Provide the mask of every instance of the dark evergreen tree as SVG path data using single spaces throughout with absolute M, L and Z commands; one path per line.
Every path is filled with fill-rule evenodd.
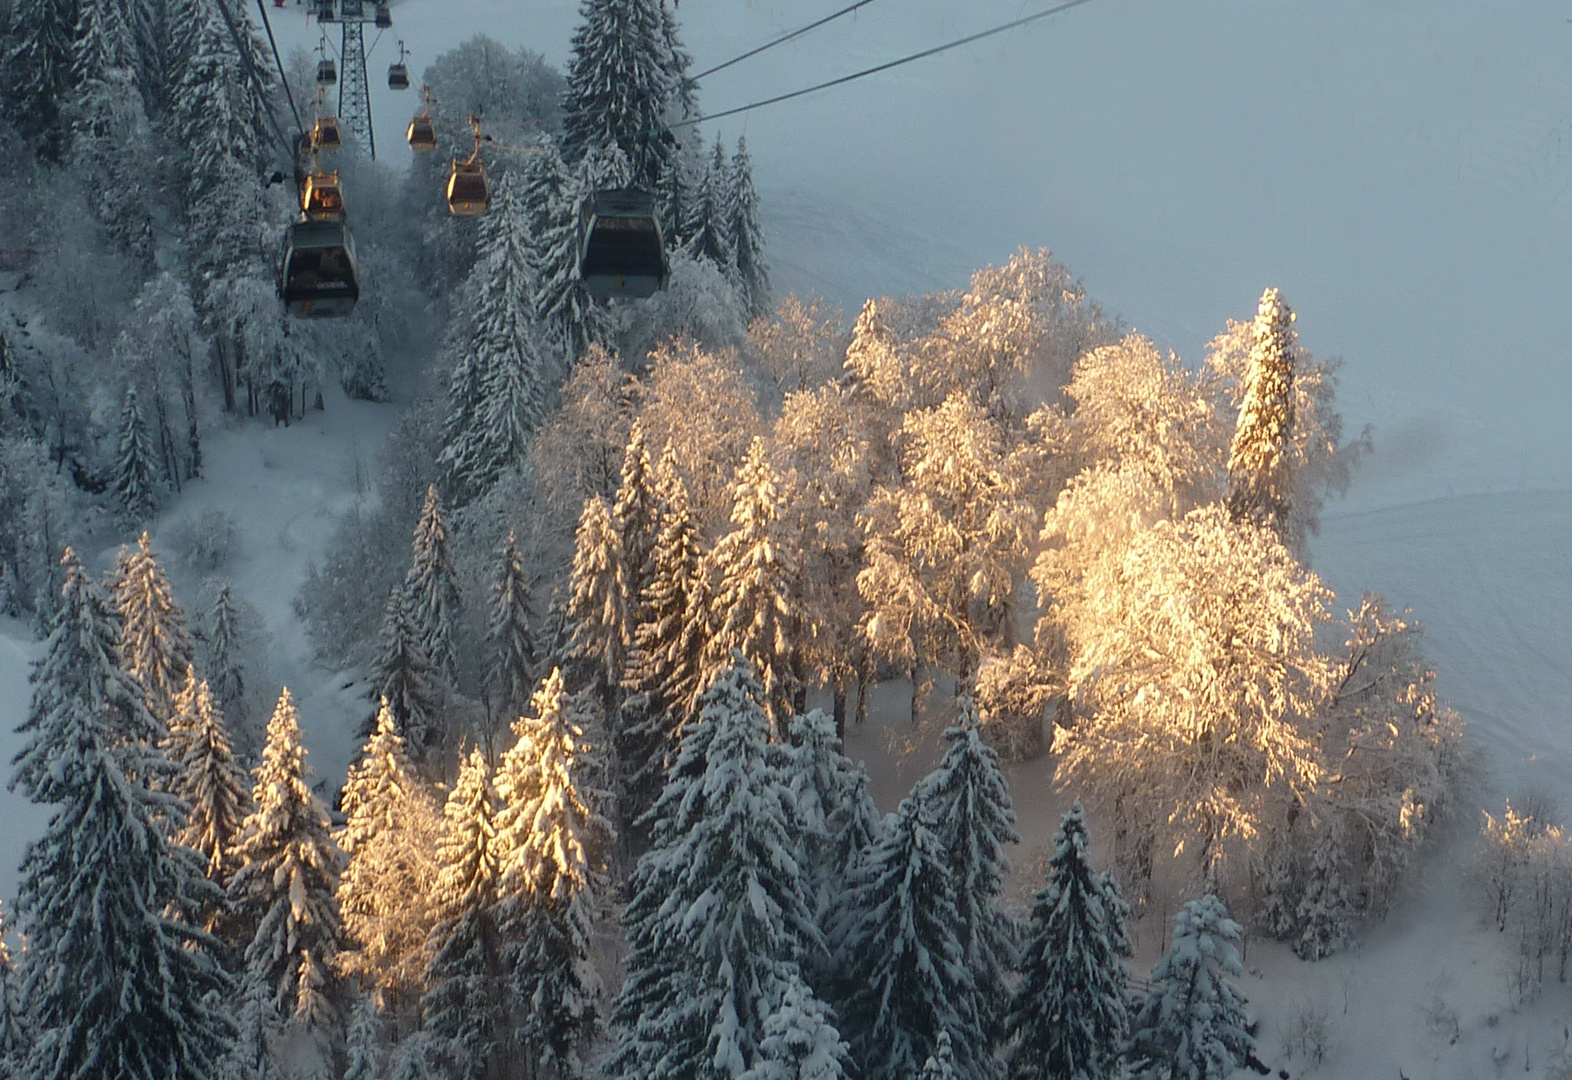
M 1242 927 L 1227 916 L 1223 903 L 1214 895 L 1188 902 L 1176 915 L 1172 946 L 1151 972 L 1152 989 L 1133 1017 L 1127 1057 L 1137 1077 L 1162 1080 L 1227 1080 L 1254 1050 L 1254 1041 L 1248 1030 L 1244 996 L 1225 976 L 1243 974 L 1237 947 Z
M 4 40 L 7 49 L 0 67 L 0 82 L 18 130 L 47 158 L 57 158 L 66 150 L 60 110 L 73 84 L 73 44 L 80 15 L 78 5 L 72 0 L 17 0 L 12 6 Z
M 688 234 L 687 251 L 696 258 L 708 259 L 730 278 L 736 275 L 737 255 L 734 244 L 734 223 L 730 215 L 729 194 L 732 187 L 731 170 L 728 165 L 723 144 L 717 135 L 712 155 L 699 183 L 692 201 L 688 223 L 684 231 Z
M 485 757 L 477 748 L 463 765 L 445 808 L 446 826 L 438 857 L 439 870 L 434 901 L 438 920 L 430 938 L 429 990 L 423 1000 L 426 1024 L 447 1067 L 444 1075 L 480 1080 L 504 1063 L 511 1043 L 510 1011 L 497 915 L 500 856 L 495 834 L 496 797 Z
M 168 841 L 166 829 L 183 827 L 186 809 L 177 797 L 152 786 L 169 778 L 170 766 L 151 740 L 156 731 L 135 681 L 118 669 L 115 625 L 106 599 L 67 551 L 64 604 L 35 680 L 33 703 L 20 731 L 29 735 L 12 782 L 35 802 L 57 807 L 43 837 L 29 844 L 22 864 L 17 907 L 29 946 L 24 994 L 34 1035 L 21 1074 L 46 1080 L 207 1080 L 234 1037 L 217 1006 L 230 985 L 215 956 L 219 943 L 179 915 L 217 900 L 195 852 Z
M 176 768 L 173 790 L 190 808 L 186 826 L 178 840 L 205 857 L 207 878 L 219 885 L 226 884 L 237 865 L 234 846 L 240 834 L 241 824 L 252 809 L 245 773 L 235 760 L 222 712 L 214 700 L 207 682 L 196 678 L 194 667 L 190 667 L 176 720 L 171 724 L 169 743 L 170 758 Z
M 1341 839 L 1336 829 L 1327 824 L 1313 849 L 1302 896 L 1295 913 L 1300 932 L 1294 949 L 1302 959 L 1318 960 L 1347 948 L 1351 939 L 1351 925 L 1355 909 L 1344 880 Z
M 497 714 L 507 724 L 523 714 L 533 688 L 537 659 L 536 646 L 530 623 L 531 586 L 514 534 L 510 532 L 499 554 L 496 577 L 492 586 L 492 607 L 488 635 L 493 661 L 490 671 L 490 688 Z
M 151 516 L 156 507 L 156 460 L 146 424 L 142 416 L 135 387 L 127 386 L 118 424 L 117 451 L 111 481 L 111 486 L 128 521 L 140 523 Z
M 933 1051 L 940 1031 L 950 1033 L 957 1062 L 968 1073 L 985 1067 L 988 1041 L 974 1009 L 975 983 L 965 964 L 957 929 L 959 921 L 946 857 L 924 789 L 920 785 L 885 826 L 879 841 L 854 873 L 844 904 L 837 965 L 842 975 L 839 1014 L 861 1076 L 869 1080 L 904 1080 L 917 1074 Z
M 347 1033 L 346 1046 L 348 1061 L 342 1080 L 382 1080 L 380 1035 L 376 1004 L 371 996 L 360 996 L 355 1003 Z
M 1009 973 L 1016 967 L 1015 928 L 1010 917 L 996 907 L 1010 864 L 1003 845 L 1019 842 L 1007 781 L 999 765 L 997 752 L 981 737 L 974 703 L 962 697 L 958 722 L 943 734 L 950 745 L 939 766 L 923 780 L 934 815 L 942 851 L 946 852 L 955 898 L 963 960 L 976 985 L 975 1012 L 991 1038 L 997 1038 L 1009 997 Z
M 955 1063 L 952 1041 L 948 1031 L 941 1031 L 937 1038 L 933 1054 L 925 1061 L 919 1080 L 960 1080 L 962 1075 Z
M 212 690 L 222 714 L 239 723 L 244 720 L 244 697 L 245 685 L 243 661 L 238 648 L 239 633 L 238 608 L 231 582 L 225 581 L 217 591 L 209 617 L 207 664 Z
M 507 469 L 521 463 L 528 438 L 541 421 L 544 376 L 538 324 L 533 319 L 534 288 L 528 218 L 519 180 L 507 172 L 494 185 L 493 205 L 481 221 L 479 257 L 461 293 L 465 310 L 455 324 L 460 330 L 450 346 L 458 353 L 452 377 L 440 461 L 456 505 L 463 505 L 485 494 Z
M 796 858 L 786 788 L 768 746 L 769 726 L 763 710 L 763 692 L 742 656 L 736 655 L 706 695 L 705 722 L 712 727 L 702 778 L 674 780 L 702 793 L 704 810 L 681 836 L 658 829 L 656 846 L 640 860 L 643 884 L 664 880 L 671 886 L 660 912 L 639 928 L 641 977 L 659 969 L 667 975 L 655 987 L 629 976 L 616 1015 L 638 1019 L 622 1031 L 610 1071 L 615 1076 L 742 1074 L 762 1061 L 767 1020 L 781 1007 L 788 989 L 802 984 L 802 957 L 824 947 Z
M 144 530 L 134 551 L 122 547 L 118 555 L 114 583 L 114 598 L 121 620 L 121 661 L 126 670 L 144 685 L 154 717 L 167 727 L 173 717 L 175 697 L 185 682 L 194 654 L 187 616 L 174 596 L 167 576 L 151 548 L 149 535 Z
M 667 45 L 667 30 L 657 0 L 584 0 L 580 7 L 581 23 L 572 39 L 563 122 L 563 155 L 570 163 L 578 163 L 591 149 L 616 145 L 632 164 L 632 184 L 654 190 L 672 155 L 672 137 L 665 125 L 673 95 L 672 58 Z
M 245 951 L 246 976 L 263 982 L 277 1014 L 317 1028 L 338 1015 L 334 961 L 342 946 L 342 927 L 335 895 L 342 856 L 331 836 L 327 810 L 309 786 L 313 774 L 307 764 L 294 703 L 286 687 L 269 723 L 262 761 L 254 771 L 253 811 L 245 818 L 234 850 L 241 864 L 229 883 L 229 898 L 241 923 L 254 929 Z
M 455 659 L 452 637 L 460 606 L 460 595 L 446 516 L 435 486 L 430 485 L 414 532 L 412 565 L 406 577 L 404 590 L 408 600 L 410 616 L 431 665 L 440 676 L 452 682 Z
M 729 180 L 726 202 L 726 209 L 737 284 L 750 316 L 755 317 L 769 314 L 771 308 L 768 269 L 764 253 L 764 241 L 759 216 L 759 202 L 753 179 L 751 159 L 747 152 L 745 139 L 740 137 L 727 175 Z
M 1011 1051 L 1011 1075 L 1018 1080 L 1106 1080 L 1117 1076 L 1128 1026 L 1126 958 L 1133 952 L 1126 926 L 1127 908 L 1111 875 L 1093 873 L 1088 857 L 1088 832 L 1079 802 L 1063 816 L 1048 868 L 1048 886 L 1036 893 L 1027 940 L 1021 953 L 1020 976 L 1005 1025 L 1014 1042 Z
M 429 660 L 410 612 L 406 589 L 396 585 L 390 592 L 380 638 L 381 651 L 373 672 L 373 690 L 395 717 L 398 733 L 418 756 L 438 742 L 438 703 L 435 685 L 439 676 Z M 363 734 L 368 734 L 376 716 L 372 715 Z

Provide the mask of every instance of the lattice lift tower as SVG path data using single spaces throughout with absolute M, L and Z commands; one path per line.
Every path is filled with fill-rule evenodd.
M 339 82 L 338 118 L 341 125 L 358 140 L 374 161 L 376 155 L 363 32 L 365 25 L 370 23 L 380 30 L 393 26 L 388 4 L 361 0 L 315 0 L 313 7 L 319 24 L 339 23 L 341 27 L 340 55 L 342 72 Z

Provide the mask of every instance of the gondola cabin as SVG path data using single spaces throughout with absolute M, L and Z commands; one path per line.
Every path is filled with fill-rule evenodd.
M 482 162 L 478 158 L 463 162 L 454 160 L 447 187 L 447 200 L 451 214 L 461 216 L 471 216 L 484 213 L 489 205 L 489 185 Z
M 302 209 L 307 218 L 313 220 L 340 220 L 345 212 L 338 172 L 329 173 L 317 171 L 307 175 L 302 193 Z
M 410 86 L 410 81 L 408 67 L 403 63 L 394 63 L 389 66 L 387 77 L 388 88 L 395 90 L 407 90 Z
M 330 116 L 318 116 L 314 122 L 311 134 L 313 147 L 318 151 L 329 152 L 338 150 L 342 144 L 341 136 L 337 118 Z
M 580 217 L 579 279 L 588 293 L 597 298 L 645 298 L 664 288 L 669 269 L 653 194 L 639 189 L 611 189 L 596 191 L 583 200 Z
M 437 141 L 433 120 L 428 116 L 423 114 L 412 118 L 407 134 L 407 139 L 411 148 L 418 152 L 428 152 L 436 149 Z
M 316 82 L 322 86 L 330 86 L 337 83 L 336 62 L 332 59 L 321 59 L 317 65 Z
M 390 9 L 387 4 L 377 4 L 374 17 L 374 24 L 376 28 L 385 30 L 392 27 L 392 19 Z
M 357 260 L 353 238 L 346 223 L 342 220 L 324 221 L 304 220 L 291 225 L 287 234 L 281 268 L 280 291 L 289 314 L 302 318 L 346 317 L 352 310 L 360 294 Z

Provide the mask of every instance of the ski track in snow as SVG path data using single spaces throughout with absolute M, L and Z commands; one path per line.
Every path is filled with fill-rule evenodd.
M 1315 565 L 1347 607 L 1373 587 L 1425 624 L 1442 694 L 1458 708 L 1487 757 L 1486 805 L 1538 784 L 1572 810 L 1572 448 L 1566 342 L 1572 341 L 1572 54 L 1562 9 L 1530 0 L 1261 3 L 1257 0 L 1103 0 L 1062 17 L 821 95 L 721 123 L 725 138 L 749 137 L 778 292 L 814 291 L 853 312 L 865 297 L 964 286 L 970 271 L 1024 246 L 1051 245 L 1107 310 L 1193 361 L 1228 317 L 1248 318 L 1263 286 L 1279 284 L 1299 312 L 1301 340 L 1315 353 L 1346 358 L 1340 403 L 1353 431 L 1373 420 L 1377 447 L 1311 544 Z M 1280 1033 L 1306 1007 L 1327 1012 L 1333 1047 L 1317 1076 L 1469 1077 L 1539 1069 L 1561 1044 L 1570 995 L 1554 985 L 1531 1007 L 1507 1011 L 1503 942 L 1465 907 L 1454 868 L 1476 824 L 1466 803 L 1452 832 L 1389 922 L 1366 929 L 1361 950 L 1309 966 L 1277 946 L 1251 943 L 1244 987 L 1262 1020 L 1263 1057 L 1302 1075 L 1307 1063 L 1283 1059 Z M 335 399 L 289 431 L 248 423 L 208 437 L 208 480 L 192 485 L 158 524 L 214 506 L 236 516 L 243 545 L 229 572 L 272 633 L 268 678 L 294 687 L 317 772 L 336 783 L 353 749 L 352 728 L 365 706 L 345 677 L 316 670 L 291 602 L 354 492 L 349 462 L 374 456 L 394 411 Z M 701 103 L 720 109 L 834 76 L 1019 16 L 1039 0 L 891 0 L 705 81 Z M 402 37 L 417 69 L 478 31 L 564 62 L 578 0 L 468 0 L 460 10 L 429 0 L 402 0 L 370 60 L 379 147 L 395 167 L 409 159 L 400 138 L 415 97 L 387 90 L 379 72 Z M 679 13 L 698 70 L 834 9 L 832 0 L 687 0 Z M 848 753 L 869 763 L 878 805 L 889 811 L 937 756 L 931 740 L 906 758 L 886 751 L 907 732 L 905 686 L 878 687 L 871 722 L 849 734 Z M 1044 760 L 1010 768 L 1023 837 L 1009 895 L 1029 898 L 1064 801 Z M 0 751 L 9 759 L 28 697 L 27 667 L 42 651 L 23 624 L 0 622 Z M 17 858 L 48 815 L 1 791 L 0 896 L 14 895 Z M 282 47 L 314 47 L 318 33 L 291 4 L 276 25 Z M 192 604 L 195 582 L 170 566 L 182 599 Z

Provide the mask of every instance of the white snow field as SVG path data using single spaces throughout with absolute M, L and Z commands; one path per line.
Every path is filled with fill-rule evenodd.
M 867 296 L 963 286 L 971 270 L 1026 246 L 1050 246 L 1109 311 L 1193 361 L 1228 318 L 1249 318 L 1264 286 L 1278 285 L 1297 310 L 1303 344 L 1347 361 L 1340 401 L 1352 433 L 1372 421 L 1376 448 L 1312 545 L 1316 564 L 1347 606 L 1375 587 L 1427 625 L 1441 690 L 1463 714 L 1490 771 L 1392 919 L 1365 930 L 1360 950 L 1313 965 L 1253 941 L 1244 988 L 1262 1022 L 1262 1058 L 1302 1076 L 1311 1063 L 1283 1056 L 1282 1035 L 1307 1013 L 1325 1013 L 1328 1053 L 1313 1075 L 1350 1078 L 1542 1076 L 1565 1043 L 1572 995 L 1553 982 L 1530 1008 L 1509 1008 L 1507 944 L 1467 908 L 1457 866 L 1477 811 L 1536 783 L 1572 809 L 1572 380 L 1572 28 L 1567 7 L 1536 0 L 1096 0 L 1082 8 L 929 60 L 719 124 L 728 142 L 745 133 L 755 162 L 777 291 L 816 291 L 852 310 Z M 234 514 L 245 540 L 230 573 L 273 634 L 268 677 L 295 689 L 315 768 L 338 782 L 363 704 L 342 678 L 315 669 L 290 603 L 338 517 L 356 496 L 354 461 L 370 462 L 394 410 L 336 399 L 289 431 L 253 423 L 210 437 L 207 476 L 160 519 L 160 529 L 212 505 Z M 1048 7 L 1044 0 L 881 0 L 828 27 L 705 80 L 701 103 L 717 111 L 818 82 Z M 415 96 L 388 91 L 378 75 L 402 37 L 416 69 L 479 31 L 564 61 L 577 0 L 401 0 L 371 60 L 377 136 L 385 161 L 403 164 L 402 130 Z M 844 0 L 682 0 L 682 30 L 698 71 L 840 7 Z M 1049 790 L 1050 764 L 1042 760 L 1011 769 L 1023 837 L 1010 896 L 1029 896 L 1064 799 Z M 889 810 L 931 759 L 892 757 L 885 733 L 904 733 L 902 687 L 888 685 L 848 751 L 869 761 L 880 806 Z M 0 623 L 0 752 L 9 758 L 28 697 L 26 663 L 40 651 L 23 625 Z M 0 792 L 0 895 L 14 895 L 16 858 L 44 817 L 16 796 Z M 282 46 L 316 44 L 299 5 L 288 4 L 276 26 Z

